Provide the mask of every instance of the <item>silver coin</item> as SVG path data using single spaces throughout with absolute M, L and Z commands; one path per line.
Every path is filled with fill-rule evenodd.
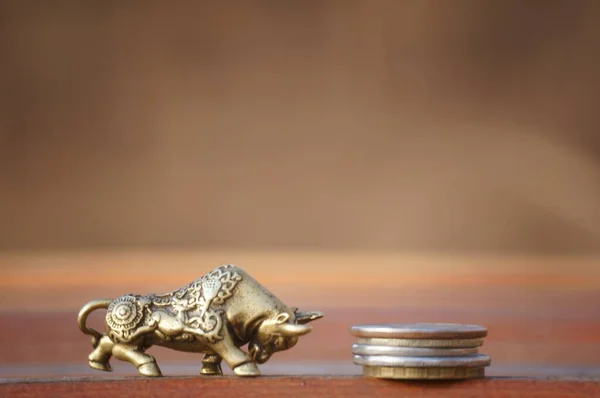
M 465 356 L 478 354 L 478 348 L 432 348 L 410 347 L 383 346 L 379 345 L 374 345 L 354 344 L 352 347 L 352 354 L 371 356 L 392 356 L 415 357 L 442 357 Z
M 357 337 L 357 344 L 402 347 L 438 348 L 472 348 L 482 346 L 484 342 L 484 338 L 464 339 L 407 339 L 385 338 L 367 338 Z
M 440 380 L 461 379 L 480 378 L 485 376 L 485 368 L 481 367 L 470 368 L 458 367 L 434 368 L 399 367 L 377 367 L 365 366 L 363 369 L 363 375 L 367 377 L 383 378 L 388 379 L 421 380 Z
M 357 337 L 418 339 L 459 339 L 482 338 L 487 336 L 487 328 L 477 325 L 458 324 L 446 323 L 409 323 L 405 324 L 381 324 L 359 325 L 352 326 L 351 333 Z
M 490 366 L 491 360 L 489 356 L 481 354 L 459 357 L 408 357 L 378 356 L 354 355 L 354 363 L 358 365 L 365 366 L 394 367 L 480 367 Z

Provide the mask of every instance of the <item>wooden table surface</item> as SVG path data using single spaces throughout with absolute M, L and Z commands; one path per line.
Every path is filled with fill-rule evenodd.
M 241 380 L 233 377 L 205 378 L 191 377 L 187 378 L 175 377 L 157 379 L 123 378 L 115 378 L 99 380 L 82 379 L 54 380 L 41 380 L 22 382 L 0 381 L 0 397 L 22 398 L 29 397 L 98 397 L 125 398 L 138 397 L 219 398 L 236 396 L 264 398 L 275 397 L 345 397 L 349 398 L 382 397 L 433 397 L 442 398 L 465 397 L 512 397 L 516 398 L 531 397 L 554 397 L 567 398 L 600 396 L 600 381 L 580 378 L 560 379 L 491 378 L 456 382 L 405 382 L 371 379 L 353 376 L 303 376 L 301 377 L 265 377 Z
M 61 384 L 61 396 L 68 396 L 68 390 L 85 384 L 85 388 L 103 389 L 112 384 L 139 390 L 139 384 L 177 389 L 193 384 L 197 391 L 209 381 L 189 376 L 196 375 L 200 364 L 200 356 L 155 348 L 150 349 L 167 377 L 156 382 L 113 378 L 136 375 L 131 365 L 113 360 L 114 373 L 99 372 L 88 368 L 86 358 L 91 349 L 88 337 L 81 334 L 76 325 L 77 311 L 88 300 L 132 293 L 166 292 L 190 282 L 219 264 L 232 263 L 245 269 L 290 306 L 325 311 L 325 318 L 315 322 L 313 333 L 303 337 L 294 349 L 276 355 L 262 367 L 264 378 L 243 382 L 242 386 L 262 386 L 275 378 L 282 388 L 308 384 L 318 391 L 328 383 L 326 375 L 335 375 L 336 391 L 361 391 L 385 396 L 401 385 L 408 392 L 419 391 L 429 384 L 397 384 L 368 380 L 360 376 L 360 368 L 352 364 L 350 347 L 354 339 L 349 332 L 350 325 L 375 322 L 451 322 L 480 324 L 488 327 L 490 333 L 480 351 L 493 357 L 487 373 L 492 379 L 463 383 L 431 384 L 433 391 L 447 391 L 438 396 L 457 396 L 464 390 L 513 392 L 523 388 L 556 392 L 553 396 L 569 396 L 570 389 L 597 393 L 600 374 L 600 262 L 598 257 L 431 255 L 412 255 L 397 253 L 178 251 L 130 251 L 126 252 L 0 253 L 0 379 L 0 392 L 38 391 L 48 388 L 41 379 L 84 378 Z M 225 377 L 211 382 L 224 388 L 236 380 Z M 99 327 L 104 313 L 97 312 L 90 321 Z M 560 387 L 550 387 L 544 382 L 561 380 Z

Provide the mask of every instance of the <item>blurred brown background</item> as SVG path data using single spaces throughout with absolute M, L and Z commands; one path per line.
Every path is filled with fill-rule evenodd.
M 75 314 L 87 300 L 124 294 L 171 291 L 223 263 L 239 264 L 290 305 L 324 310 L 326 315 L 297 350 L 273 358 L 270 373 L 352 373 L 349 325 L 368 322 L 459 322 L 484 324 L 491 330 L 483 351 L 493 356 L 492 374 L 600 374 L 600 223 L 600 1 L 341 0 L 337 1 L 63 1 L 5 0 L 0 2 L 0 365 L 0 377 L 80 374 L 104 375 L 86 368 L 89 340 L 76 329 Z M 197 373 L 200 357 L 159 350 L 156 355 L 166 374 Z M 116 370 L 132 372 L 131 366 L 113 361 Z
M 1 72 L 0 77 L 0 248 L 27 249 L 149 246 L 343 248 L 462 251 L 555 251 L 575 253 L 600 249 L 600 76 L 600 4 L 596 1 L 223 1 L 4 1 L 0 7 Z

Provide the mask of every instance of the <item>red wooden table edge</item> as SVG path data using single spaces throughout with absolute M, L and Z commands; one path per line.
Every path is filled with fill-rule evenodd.
M 406 396 L 423 397 L 454 397 L 477 396 L 514 397 L 600 397 L 600 378 L 570 377 L 521 378 L 513 377 L 490 377 L 460 381 L 398 381 L 367 378 L 359 376 L 264 376 L 256 378 L 241 378 L 233 376 L 213 377 L 167 377 L 157 378 L 131 377 L 97 378 L 86 377 L 53 379 L 0 379 L 0 397 L 129 397 L 141 396 L 146 397 L 175 396 L 180 397 L 201 397 L 205 398 L 231 396 L 258 396 L 262 397 L 301 396 L 323 397 L 340 396 L 347 398 L 377 396 L 378 398 L 395 397 L 400 393 Z

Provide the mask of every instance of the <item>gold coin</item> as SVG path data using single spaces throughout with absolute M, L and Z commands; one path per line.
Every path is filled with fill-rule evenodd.
M 474 355 L 478 354 L 478 348 L 433 348 L 411 347 L 386 346 L 382 345 L 376 345 L 354 344 L 352 347 L 352 353 L 359 355 L 376 356 L 380 355 L 387 356 L 418 357 L 448 357 Z
M 420 380 L 438 380 L 480 378 L 485 376 L 485 367 L 463 368 L 449 367 L 439 368 L 401 367 L 389 367 L 365 366 L 363 369 L 363 376 L 370 377 L 391 379 Z
M 412 339 L 461 339 L 482 338 L 487 336 L 487 328 L 477 325 L 442 323 L 408 323 L 406 324 L 382 324 L 356 325 L 351 327 L 351 332 L 354 336 L 372 338 L 389 338 Z
M 445 367 L 484 367 L 490 365 L 491 361 L 489 356 L 482 354 L 477 355 L 448 357 L 411 357 L 389 356 L 378 356 L 354 355 L 354 363 L 363 366 L 401 367 L 432 367 L 436 368 Z
M 360 337 L 356 339 L 358 344 L 387 346 L 400 347 L 440 348 L 474 348 L 483 345 L 484 340 L 483 338 L 463 339 L 407 339 L 385 338 L 376 338 Z

